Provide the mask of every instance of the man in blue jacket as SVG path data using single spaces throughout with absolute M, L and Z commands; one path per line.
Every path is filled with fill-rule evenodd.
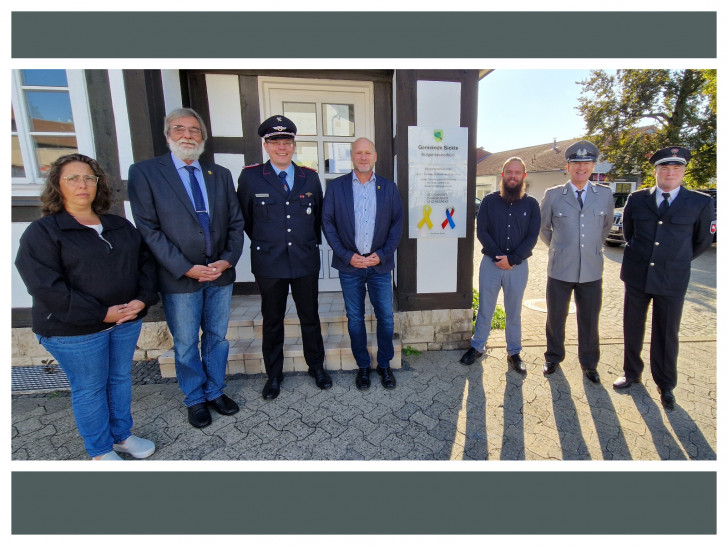
M 390 367 L 390 362 L 394 355 L 393 338 L 394 328 L 392 278 L 395 251 L 399 243 L 402 230 L 402 203 L 395 183 L 373 173 L 377 155 L 374 144 L 366 138 L 359 138 L 351 145 L 352 172 L 329 182 L 323 205 L 323 232 L 333 252 L 332 266 L 338 270 L 346 309 L 352 352 L 359 368 L 355 382 L 358 389 L 363 390 L 370 388 L 370 358 L 367 347 L 367 336 L 364 318 L 365 296 L 367 290 L 377 321 L 377 370 L 384 388 L 395 389 L 396 381 Z
M 231 415 L 239 411 L 238 404 L 223 393 L 229 346 L 226 339 L 236 264 L 243 249 L 243 218 L 237 201 L 230 171 L 222 166 L 199 159 L 203 152 L 207 134 L 205 123 L 193 109 L 182 108 L 173 111 L 166 117 L 164 131 L 171 153 L 134 164 L 129 169 L 128 192 L 135 224 L 158 263 L 158 277 L 166 319 L 174 341 L 175 365 L 178 383 L 184 394 L 190 424 L 198 428 L 211 424 L 210 407 L 224 415 Z M 200 328 L 202 333 L 200 350 Z
M 624 375 L 613 384 L 614 389 L 622 389 L 640 381 L 644 365 L 641 357 L 647 312 L 651 300 L 653 305 L 650 362 L 651 373 L 659 391 L 663 408 L 670 410 L 674 409 L 675 399 L 672 391 L 677 383 L 678 335 L 684 301 L 689 282 L 692 260 L 707 250 L 712 244 L 715 222 L 715 210 L 712 198 L 681 186 L 691 154 L 688 149 L 676 145 L 656 151 L 649 160 L 654 167 L 656 187 L 637 191 L 629 196 L 623 212 L 623 227 L 626 243 L 620 276 L 625 284 L 624 317 Z
M 245 222 L 245 230 L 251 241 L 251 267 L 261 294 L 261 310 L 263 317 L 262 351 L 268 379 L 262 391 L 263 398 L 270 401 L 278 396 L 283 378 L 283 364 L 284 322 L 288 293 L 290 288 L 300 322 L 304 356 L 311 375 L 320 389 L 329 389 L 332 385 L 331 378 L 324 368 L 325 354 L 318 311 L 318 281 L 320 262 L 322 188 L 317 172 L 295 164 L 292 160 L 295 149 L 296 125 L 285 116 L 277 115 L 267 119 L 259 126 L 258 133 L 264 140 L 264 148 L 270 159 L 266 163 L 245 167 L 240 174 L 237 193 Z

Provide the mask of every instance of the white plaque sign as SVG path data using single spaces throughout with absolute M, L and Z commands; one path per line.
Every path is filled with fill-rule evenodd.
M 408 130 L 409 144 L 409 238 L 458 238 L 466 236 L 467 208 L 467 178 L 468 128 L 460 127 L 431 127 L 409 126 Z

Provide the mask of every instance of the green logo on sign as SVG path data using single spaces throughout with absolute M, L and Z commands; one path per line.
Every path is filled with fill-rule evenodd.
M 434 131 L 434 138 L 436 142 L 442 142 L 442 141 L 444 137 L 442 128 Z

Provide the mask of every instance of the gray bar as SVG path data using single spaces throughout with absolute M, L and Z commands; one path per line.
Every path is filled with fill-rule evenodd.
M 435 472 L 12 472 L 12 534 L 636 534 L 716 534 L 717 524 L 716 472 Z M 377 517 L 377 507 L 381 507 L 386 517 Z
M 643 12 L 257 12 L 12 12 L 12 57 L 20 58 L 354 58 L 715 58 L 717 54 L 717 12 L 670 12 L 651 11 Z M 83 29 L 83 38 L 69 39 L 69 29 Z M 579 40 L 564 29 L 579 28 Z M 179 37 L 188 32 L 193 33 L 187 40 Z M 680 32 L 664 32 L 669 28 Z

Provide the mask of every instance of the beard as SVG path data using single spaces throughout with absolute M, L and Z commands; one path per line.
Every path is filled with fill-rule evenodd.
M 167 140 L 168 146 L 172 153 L 179 159 L 183 161 L 194 161 L 198 159 L 204 151 L 205 145 L 205 141 L 197 142 L 191 139 L 187 139 L 181 138 L 176 142 L 169 138 Z M 192 148 L 185 147 L 181 145 L 181 142 L 190 143 L 194 143 L 196 147 Z
M 522 198 L 525 193 L 525 186 L 523 178 L 516 186 L 509 186 L 502 178 L 500 185 L 500 194 L 503 199 L 509 204 L 517 201 Z

